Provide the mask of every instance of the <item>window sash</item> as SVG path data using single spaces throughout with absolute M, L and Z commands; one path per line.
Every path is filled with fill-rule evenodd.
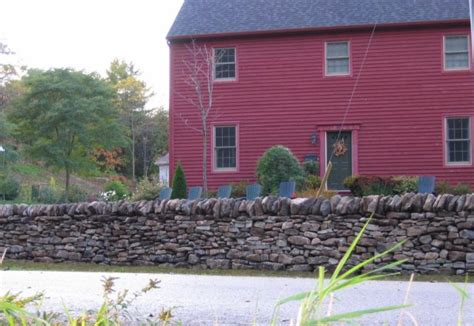
M 326 43 L 326 54 L 327 58 L 331 59 L 344 58 L 349 58 L 349 45 L 347 41 L 343 41 L 345 42 L 330 42 Z
M 469 50 L 469 40 L 468 36 L 464 35 L 457 35 L 455 36 L 445 36 L 444 43 L 444 54 L 445 68 L 449 70 L 450 69 L 465 69 L 470 67 Z M 456 39 L 461 41 L 457 42 L 456 43 Z
M 235 48 L 214 48 L 214 79 L 218 80 L 225 79 L 235 79 L 236 75 L 236 52 Z M 232 54 L 227 53 L 229 50 Z M 222 55 L 218 54 L 222 51 Z
M 237 131 L 235 126 L 219 126 L 214 128 L 214 164 L 215 168 L 219 170 L 232 169 L 232 170 L 237 168 Z
M 465 118 L 446 118 L 446 149 L 447 163 L 452 164 L 457 164 L 470 163 L 472 158 L 471 127 L 471 120 L 469 117 Z
M 446 36 L 445 39 L 445 52 L 448 53 L 464 53 L 468 52 L 469 44 L 468 36 L 462 35 L 458 35 L 460 36 Z M 461 41 L 456 43 L 456 40 L 460 40 Z

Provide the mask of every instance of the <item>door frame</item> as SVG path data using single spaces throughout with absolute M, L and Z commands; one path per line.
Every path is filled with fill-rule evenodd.
M 323 177 L 326 171 L 327 167 L 327 159 L 328 155 L 327 150 L 327 132 L 336 132 L 340 131 L 345 132 L 351 132 L 352 152 L 351 163 L 352 171 L 352 175 L 356 175 L 359 173 L 358 154 L 359 133 L 360 125 L 356 124 L 349 125 L 345 125 L 341 130 L 341 126 L 334 125 L 318 126 L 317 130 L 319 134 L 320 142 L 320 162 L 325 164 L 320 164 L 320 176 Z

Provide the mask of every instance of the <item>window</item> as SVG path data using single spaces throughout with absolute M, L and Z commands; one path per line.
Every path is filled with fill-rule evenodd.
M 471 141 L 470 122 L 470 118 L 465 117 L 461 118 L 446 118 L 446 144 L 447 164 L 471 163 Z
M 216 126 L 214 130 L 214 134 L 215 167 L 217 169 L 228 169 L 232 170 L 237 168 L 237 161 L 236 157 L 237 153 L 236 142 L 236 126 Z
M 446 36 L 444 44 L 445 44 L 445 70 L 458 70 L 469 69 L 469 45 L 468 36 L 461 36 Z
M 214 70 L 214 80 L 234 80 L 236 76 L 236 52 L 235 48 L 218 48 L 214 50 L 214 59 L 215 63 Z
M 348 75 L 350 72 L 349 49 L 349 42 L 346 41 L 342 42 L 326 42 L 326 75 Z

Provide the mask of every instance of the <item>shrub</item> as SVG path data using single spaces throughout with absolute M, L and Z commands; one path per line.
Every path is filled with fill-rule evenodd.
M 241 182 L 231 184 L 232 188 L 232 196 L 238 198 L 245 197 L 246 195 L 246 189 L 249 184 L 249 182 L 245 181 L 239 181 Z
M 176 166 L 173 178 L 172 186 L 173 188 L 171 196 L 172 199 L 182 199 L 187 198 L 187 186 L 184 171 L 182 167 L 180 162 L 178 162 Z
M 416 177 L 404 176 L 398 176 L 391 178 L 394 183 L 394 192 L 397 194 L 402 194 L 414 192 L 417 192 L 418 188 L 418 178 Z
M 290 150 L 282 146 L 274 146 L 266 151 L 260 159 L 259 159 L 257 167 L 257 176 L 258 180 L 262 186 L 263 194 L 277 193 L 281 182 L 292 180 L 296 182 L 300 188 L 304 181 L 304 172 L 295 156 L 291 152 Z
M 447 181 L 439 181 L 441 182 L 437 182 L 435 188 L 435 192 L 438 194 L 442 194 L 453 193 L 453 189 Z
M 320 188 L 321 184 L 321 180 L 322 181 L 320 177 L 315 175 L 307 175 L 304 182 L 304 189 L 307 190 L 317 189 Z
M 38 189 L 34 191 L 32 191 L 32 200 L 36 202 L 46 204 L 50 204 L 57 203 L 58 201 L 58 196 L 56 192 L 49 186 L 41 186 L 35 189 Z
M 217 196 L 218 192 L 216 191 L 212 191 L 208 190 L 207 193 L 207 197 L 205 198 L 217 198 Z
M 1 198 L 5 197 L 6 200 L 13 200 L 17 198 L 20 192 L 20 186 L 19 182 L 15 179 L 11 177 L 2 176 L 1 178 L 0 176 L 0 192 Z
M 108 182 L 105 186 L 104 189 L 105 192 L 115 192 L 110 200 L 121 200 L 128 196 L 129 192 L 129 191 L 125 185 L 121 182 L 116 180 Z
M 301 191 L 297 192 L 297 197 L 300 198 L 306 198 L 317 197 L 319 189 L 317 188 L 315 189 L 308 189 Z M 321 198 L 322 197 L 329 199 L 336 195 L 338 193 L 335 191 L 328 190 L 324 190 L 319 194 Z
M 458 195 L 469 194 L 472 192 L 470 186 L 466 184 L 460 183 L 453 189 L 453 194 Z
M 160 191 L 162 187 L 160 183 L 155 180 L 149 180 L 148 178 L 144 178 L 138 183 L 135 191 L 132 196 L 132 200 L 134 201 L 147 200 L 152 200 L 159 196 Z
M 49 185 L 32 185 L 31 190 L 31 201 L 46 204 L 53 204 L 69 202 L 75 203 L 88 201 L 88 193 L 80 187 L 76 185 L 70 185 L 68 197 L 67 201 L 65 191 L 56 187 L 51 181 Z
M 313 161 L 305 161 L 303 164 L 303 169 L 306 175 L 319 175 L 320 173 L 320 167 L 319 162 Z
M 394 194 L 395 183 L 391 177 L 367 176 L 354 176 L 344 179 L 344 185 L 351 191 L 354 196 L 358 196 L 360 197 L 370 195 L 390 195 Z
M 85 191 L 80 187 L 76 185 L 70 185 L 69 190 L 68 197 L 67 201 L 70 202 L 75 203 L 87 201 L 88 197 L 88 195 L 86 191 Z M 58 202 L 62 203 L 66 202 L 66 198 L 65 193 L 63 191 L 59 198 Z

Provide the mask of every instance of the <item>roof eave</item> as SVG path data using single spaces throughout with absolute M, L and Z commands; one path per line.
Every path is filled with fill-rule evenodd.
M 372 29 L 375 24 L 362 24 L 360 25 L 349 25 L 326 27 L 292 29 L 271 30 L 253 31 L 217 33 L 190 35 L 183 35 L 167 36 L 167 40 L 170 42 L 197 39 L 220 38 L 266 35 L 283 34 L 292 34 L 314 32 L 326 32 L 348 30 L 355 30 Z M 379 27 L 387 28 L 406 27 L 418 27 L 429 26 L 446 25 L 469 24 L 471 20 L 467 19 L 453 19 L 449 20 L 426 21 L 414 22 L 386 23 L 376 25 Z

